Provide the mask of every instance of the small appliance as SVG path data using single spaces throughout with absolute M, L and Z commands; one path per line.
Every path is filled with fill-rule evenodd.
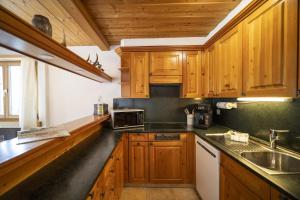
M 140 109 L 116 109 L 112 111 L 112 125 L 114 129 L 129 128 L 135 127 L 139 127 L 144 126 L 144 110 Z
M 195 128 L 199 128 L 206 129 L 212 125 L 212 109 L 210 104 L 196 104 L 198 105 L 194 107 L 194 126 Z
M 94 104 L 94 115 L 103 115 L 108 114 L 108 104 Z

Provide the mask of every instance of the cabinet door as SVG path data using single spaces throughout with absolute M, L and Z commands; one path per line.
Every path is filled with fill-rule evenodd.
M 219 68 L 219 96 L 224 97 L 236 97 L 240 96 L 242 88 L 242 29 L 240 25 L 238 25 L 221 38 L 217 43 L 218 58 Z
M 200 96 L 200 70 L 200 54 L 196 51 L 186 51 L 184 52 L 183 53 L 183 97 L 188 98 L 195 98 Z
M 148 98 L 149 96 L 149 56 L 147 52 L 134 52 L 132 53 L 131 54 L 131 69 L 130 67 L 131 75 L 131 97 L 134 98 Z
M 147 183 L 149 178 L 148 167 L 149 167 L 148 156 L 149 153 L 148 148 L 148 142 L 129 142 L 129 182 L 132 183 Z
M 124 172 L 123 159 L 123 147 L 122 143 L 120 143 L 117 148 L 115 152 L 115 183 L 114 181 L 116 195 L 119 200 L 121 198 L 121 194 L 123 187 Z
M 244 91 L 246 96 L 296 96 L 297 52 L 297 8 L 298 1 L 292 0 L 269 0 L 243 21 L 244 30 L 243 33 L 243 50 L 244 72 L 243 83 Z
M 123 52 L 121 56 L 121 69 L 120 67 L 121 73 L 121 96 L 124 97 L 130 97 L 131 94 L 130 89 L 131 85 L 130 84 L 130 75 L 131 57 L 131 53 L 129 52 Z
M 211 45 L 205 52 L 205 74 L 207 86 L 207 90 L 206 95 L 209 97 L 215 97 L 219 94 L 217 94 L 218 90 L 218 77 L 219 73 L 217 68 L 218 66 L 217 57 L 217 53 L 216 49 L 214 45 Z
M 158 76 L 169 75 L 167 76 L 174 75 L 182 75 L 182 52 L 180 51 L 171 51 L 169 52 L 151 52 L 150 74 L 152 76 Z
M 220 195 L 221 193 L 220 199 L 223 200 L 257 200 L 261 199 L 259 198 L 248 190 L 247 187 L 246 187 L 242 184 L 224 168 L 221 165 L 220 172 L 220 181 L 221 185 L 220 189 L 221 189 Z
M 186 168 L 186 147 L 184 141 L 164 141 L 162 142 L 150 142 L 150 148 L 149 146 L 150 156 L 150 183 L 158 183 L 173 184 L 177 184 L 184 183 Z

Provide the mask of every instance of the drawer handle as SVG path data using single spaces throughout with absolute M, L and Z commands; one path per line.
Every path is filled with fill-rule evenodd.
M 199 142 L 197 140 L 197 144 L 200 146 L 210 154 L 215 158 L 217 156 L 213 153 L 203 145 Z

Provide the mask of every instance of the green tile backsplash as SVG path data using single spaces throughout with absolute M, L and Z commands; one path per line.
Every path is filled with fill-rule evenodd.
M 238 102 L 238 109 L 226 110 L 221 109 L 221 114 L 219 117 L 214 111 L 214 122 L 231 128 L 243 132 L 247 132 L 251 135 L 267 141 L 269 140 L 269 129 L 289 129 L 291 133 L 287 134 L 283 134 L 279 135 L 280 139 L 279 144 L 285 147 L 298 151 L 300 151 L 300 99 L 295 99 L 291 102 Z M 212 102 L 215 108 L 216 102 L 237 101 L 234 99 L 213 99 Z

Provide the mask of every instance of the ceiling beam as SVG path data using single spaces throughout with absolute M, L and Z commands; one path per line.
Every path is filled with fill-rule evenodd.
M 109 44 L 105 37 L 100 30 L 97 24 L 95 23 L 83 4 L 82 4 L 80 0 L 58 0 L 60 3 L 65 9 L 74 19 L 95 43 L 101 50 L 109 50 Z

